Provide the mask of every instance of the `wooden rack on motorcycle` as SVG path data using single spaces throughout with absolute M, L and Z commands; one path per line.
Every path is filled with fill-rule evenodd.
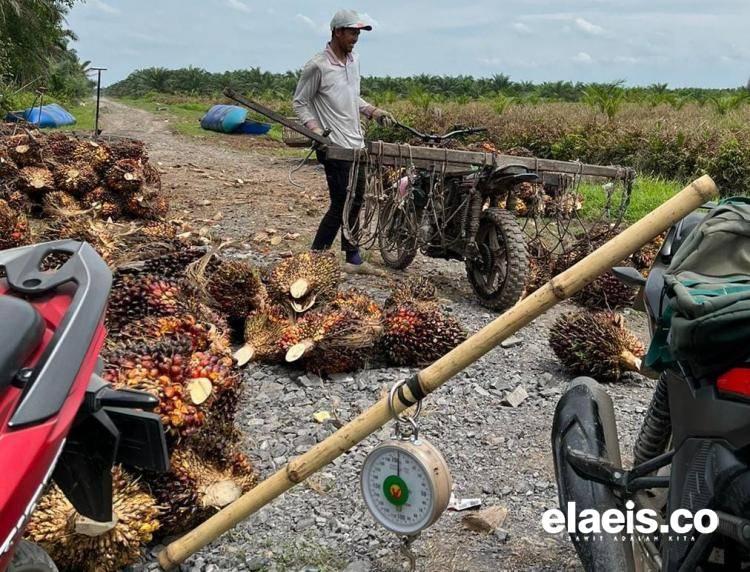
M 430 257 L 465 261 L 468 280 L 482 304 L 497 310 L 503 310 L 511 306 L 525 293 L 533 291 L 551 277 L 552 260 L 575 249 L 590 251 L 592 239 L 604 232 L 614 235 L 623 223 L 630 202 L 635 174 L 633 169 L 503 154 L 492 151 L 469 151 L 373 141 L 360 151 L 329 146 L 326 151 L 329 158 L 352 161 L 348 193 L 344 216 L 344 232 L 352 243 L 367 248 L 377 245 L 386 265 L 398 269 L 405 269 L 419 251 Z M 594 182 L 603 178 L 609 181 L 602 185 Z

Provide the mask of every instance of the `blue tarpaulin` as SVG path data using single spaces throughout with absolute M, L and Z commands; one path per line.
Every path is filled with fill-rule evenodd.
M 264 134 L 270 129 L 270 125 L 253 121 L 246 120 L 247 114 L 247 110 L 239 106 L 227 105 L 213 105 L 201 120 L 201 126 L 203 129 L 226 133 L 259 134 Z
M 58 127 L 76 123 L 76 119 L 66 110 L 58 104 L 47 104 L 49 105 L 37 106 L 20 111 L 16 111 L 8 114 L 5 120 L 12 121 L 24 120 L 43 128 Z

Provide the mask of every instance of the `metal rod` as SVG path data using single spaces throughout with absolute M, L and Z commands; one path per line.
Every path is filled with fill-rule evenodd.
M 645 244 L 704 203 L 718 196 L 718 190 L 711 177 L 704 175 L 620 234 L 524 299 L 424 370 L 399 391 L 399 399 L 392 405 L 397 414 L 431 393 L 463 369 L 474 362 L 509 336 L 561 301 L 571 296 L 615 264 Z M 330 436 L 287 464 L 256 487 L 168 546 L 158 556 L 160 565 L 166 569 L 173 569 L 194 553 L 300 482 L 350 449 L 392 419 L 388 398 L 386 396 Z
M 293 130 L 302 135 L 311 139 L 321 145 L 331 147 L 330 140 L 316 133 L 297 122 L 291 121 L 272 110 L 256 102 L 250 100 L 240 95 L 234 90 L 230 88 L 226 88 L 223 93 L 226 97 L 235 101 Z
M 107 70 L 107 68 L 88 68 L 93 71 L 97 71 L 97 80 L 96 103 L 94 135 L 95 140 L 101 134 L 98 127 L 99 123 L 100 103 L 101 79 L 101 72 Z

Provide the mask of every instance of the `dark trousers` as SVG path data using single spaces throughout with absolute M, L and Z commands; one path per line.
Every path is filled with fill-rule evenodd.
M 347 189 L 352 163 L 348 161 L 327 159 L 324 153 L 317 152 L 317 159 L 324 167 L 329 190 L 330 206 L 321 221 L 312 245 L 312 250 L 325 250 L 331 247 L 342 224 L 347 196 Z M 359 212 L 363 201 L 366 178 L 366 170 L 364 166 L 360 166 L 355 184 L 355 189 L 349 214 L 349 227 L 352 231 L 356 231 Z M 348 253 L 356 251 L 357 247 L 347 240 L 342 229 L 341 234 L 341 242 L 342 250 Z

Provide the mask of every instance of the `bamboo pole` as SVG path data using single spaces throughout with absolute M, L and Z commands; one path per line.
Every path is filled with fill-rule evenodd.
M 718 189 L 709 176 L 703 176 L 575 265 L 557 276 L 418 374 L 419 385 L 424 394 L 429 394 L 453 376 L 491 350 L 500 342 L 517 331 L 557 303 L 569 297 L 604 272 L 700 206 L 718 195 Z M 168 545 L 159 555 L 159 563 L 166 570 L 172 569 L 194 553 L 289 489 L 356 445 L 391 419 L 386 396 L 326 439 L 295 459 L 237 500 L 179 539 Z M 394 403 L 397 413 L 409 407 L 397 399 Z M 409 400 L 413 400 L 410 390 L 404 386 L 404 393 Z

